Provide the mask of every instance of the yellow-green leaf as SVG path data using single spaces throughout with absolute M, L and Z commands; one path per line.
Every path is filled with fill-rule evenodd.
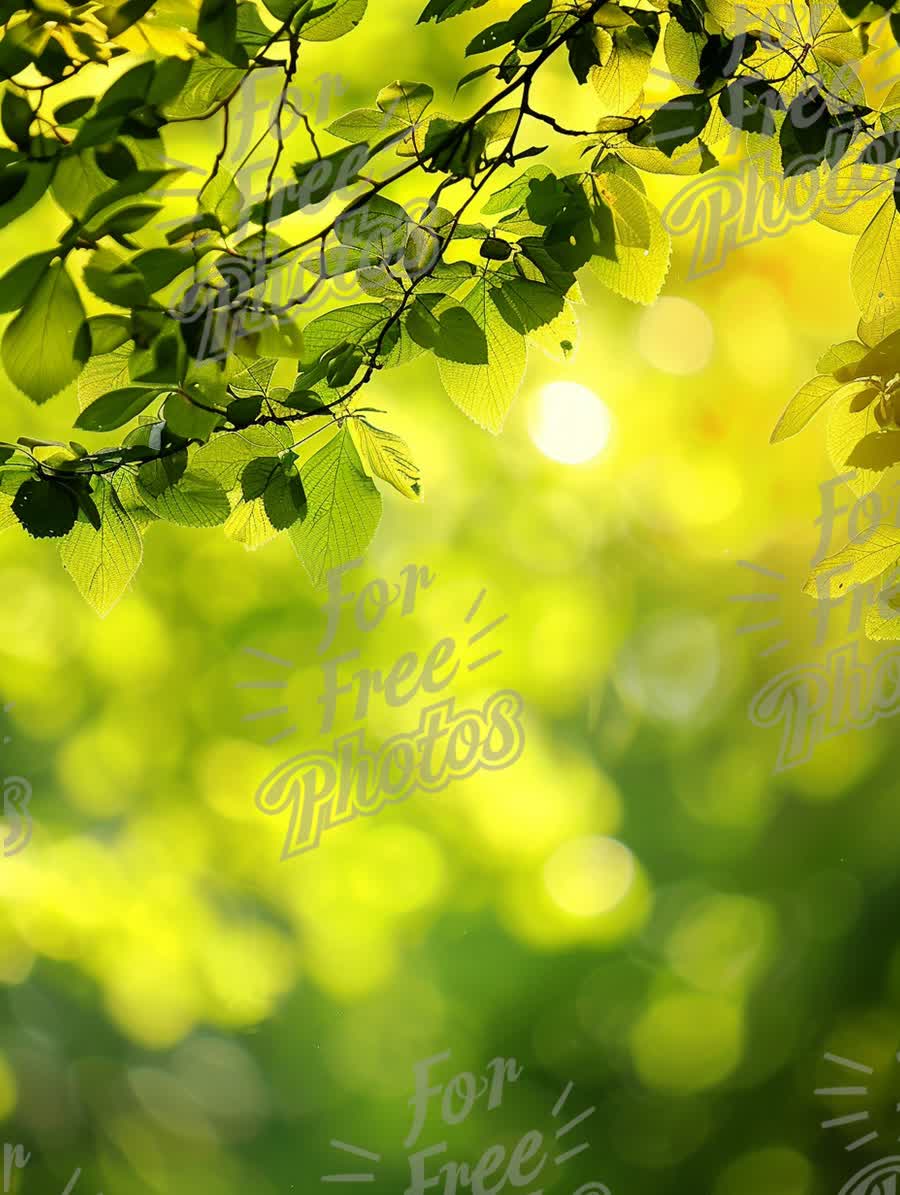
M 883 524 L 870 533 L 862 534 L 852 539 L 841 549 L 818 564 L 812 571 L 802 591 L 816 598 L 822 596 L 832 596 L 847 592 L 853 585 L 865 583 L 878 576 L 894 564 L 900 555 L 900 528 L 890 524 Z M 816 579 L 827 575 L 837 569 L 844 569 L 831 578 L 827 593 L 820 595 Z
M 367 471 L 387 482 L 402 495 L 412 500 L 421 500 L 421 477 L 419 468 L 412 459 L 408 445 L 401 437 L 377 427 L 360 418 L 350 420 L 350 431 L 362 462 Z
M 487 278 L 481 277 L 462 303 L 484 332 L 487 340 L 488 363 L 471 365 L 442 359 L 438 361 L 439 374 L 445 390 L 454 403 L 478 424 L 495 434 L 500 432 L 512 402 L 519 389 L 525 373 L 527 354 L 524 337 L 507 323 L 496 307 Z
M 592 270 L 606 286 L 630 301 L 647 305 L 655 301 L 664 283 L 669 267 L 671 252 L 670 236 L 654 206 L 647 204 L 647 210 L 650 226 L 650 242 L 647 248 L 616 243 L 617 260 L 612 260 L 603 256 L 592 257 L 589 264 Z
M 862 234 L 854 252 L 851 267 L 851 282 L 855 298 L 865 320 L 873 320 L 882 312 L 897 305 L 900 288 L 900 216 L 892 195 L 889 195 Z
M 770 437 L 770 443 L 776 443 L 782 441 L 798 433 L 831 398 L 842 388 L 840 382 L 829 374 L 823 374 L 815 377 L 803 385 L 790 401 L 778 421 Z
M 101 617 L 105 617 L 120 600 L 140 566 L 142 555 L 142 541 L 138 529 L 107 480 L 98 477 L 92 495 L 102 522 L 98 530 L 86 521 L 78 521 L 59 545 L 62 562 L 81 594 Z
M 364 471 L 356 447 L 345 423 L 333 438 L 300 469 L 308 505 L 306 519 L 292 526 L 289 533 L 299 557 L 317 588 L 326 584 L 330 569 L 364 556 L 380 521 L 382 506 L 381 496 L 370 477 Z
M 255 550 L 263 546 L 278 536 L 281 532 L 272 525 L 266 512 L 263 498 L 259 497 L 251 500 L 240 500 L 225 523 L 223 529 L 226 536 L 244 545 L 247 550 Z
M 590 76 L 598 96 L 601 108 L 600 115 L 620 115 L 626 112 L 638 97 L 643 89 L 649 75 L 652 53 L 649 43 L 637 44 L 628 36 L 633 29 L 623 30 L 616 29 L 610 36 L 612 41 L 612 51 L 607 57 L 603 43 L 598 41 L 604 65 L 592 68 Z
M 85 325 L 85 312 L 79 295 L 62 261 L 58 260 L 51 264 L 19 313 L 7 328 L 2 341 L 2 360 L 8 377 L 20 390 L 37 403 L 43 403 L 76 379 L 90 355 L 90 336 Z
M 847 384 L 835 393 L 826 428 L 826 447 L 833 465 L 840 474 L 848 471 L 847 461 L 857 444 L 867 435 L 879 430 L 871 404 L 858 412 L 851 409 L 855 398 L 864 390 L 868 388 L 865 382 L 856 381 Z M 848 483 L 853 490 L 860 495 L 870 492 L 879 482 L 880 476 L 877 471 L 857 467 L 854 477 Z

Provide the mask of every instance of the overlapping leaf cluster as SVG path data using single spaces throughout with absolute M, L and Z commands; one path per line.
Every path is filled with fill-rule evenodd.
M 0 3 L 0 71 L 5 80 L 0 117 L 9 148 L 0 150 L 0 224 L 9 224 L 48 195 L 70 222 L 56 244 L 17 263 L 0 282 L 0 309 L 14 315 L 3 336 L 0 355 L 11 383 L 41 404 L 76 381 L 82 438 L 123 430 L 120 444 L 98 448 L 74 441 L 49 444 L 23 438 L 0 449 L 1 523 L 60 540 L 61 557 L 81 591 L 101 613 L 113 607 L 138 568 L 147 526 L 161 519 L 193 527 L 223 526 L 226 534 L 253 549 L 286 532 L 317 584 L 334 565 L 364 553 L 380 519 L 378 480 L 414 500 L 421 495 L 419 472 L 404 441 L 376 421 L 357 396 L 374 375 L 431 353 L 449 397 L 474 421 L 498 433 L 523 378 L 529 342 L 564 358 L 575 346 L 579 271 L 586 267 L 617 294 L 641 304 L 654 301 L 669 269 L 670 238 L 640 179 L 643 172 L 699 173 L 716 167 L 715 143 L 738 129 L 757 158 L 770 147 L 787 179 L 863 164 L 867 194 L 848 196 L 847 210 L 873 213 L 859 243 L 853 273 L 867 325 L 889 331 L 896 298 L 897 112 L 873 112 L 851 64 L 868 52 L 870 23 L 888 14 L 885 5 L 733 5 L 727 0 L 640 0 L 636 4 L 529 0 L 476 34 L 464 51 L 479 62 L 458 84 L 458 107 L 477 79 L 493 81 L 491 98 L 460 116 L 439 112 L 429 84 L 397 80 L 378 91 L 371 106 L 347 112 L 318 131 L 297 102 L 305 42 L 340 39 L 364 18 L 367 0 L 131 0 L 110 4 L 43 0 L 27 9 Z M 533 81 L 551 58 L 567 64 L 573 87 L 591 87 L 597 119 L 589 129 L 572 129 L 534 104 Z M 269 124 L 241 160 L 232 164 L 233 121 L 253 74 L 274 71 L 281 85 Z M 190 168 L 173 169 L 165 141 L 167 127 L 184 121 L 214 122 L 223 139 L 209 171 L 194 183 Z M 661 56 L 678 85 L 672 100 L 649 107 L 643 98 L 653 62 Z M 484 6 L 487 0 L 429 0 L 419 23 L 441 22 Z M 539 160 L 551 140 L 573 147 L 571 172 L 554 171 Z M 304 121 L 308 151 L 299 161 L 287 147 L 284 124 L 292 114 Z M 428 190 L 427 203 L 414 214 L 400 201 L 404 180 L 415 175 Z M 264 192 L 245 191 L 246 167 L 268 154 Z M 194 208 L 179 218 L 173 196 L 186 191 Z M 84 72 L 84 95 L 72 97 L 71 80 Z

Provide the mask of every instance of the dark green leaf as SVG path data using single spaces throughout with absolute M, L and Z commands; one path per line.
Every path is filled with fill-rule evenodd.
M 551 0 L 528 0 L 508 19 L 491 25 L 469 43 L 465 52 L 467 56 L 487 52 L 507 43 L 517 41 L 525 35 L 536 25 L 544 20 L 550 10 Z
M 179 94 L 185 86 L 191 71 L 191 60 L 171 56 L 157 63 L 154 77 L 146 96 L 146 103 L 155 107 L 161 106 Z
M 74 424 L 78 429 L 100 432 L 112 430 L 122 426 L 142 412 L 162 392 L 156 389 L 144 387 L 131 387 L 112 391 L 98 398 L 81 412 Z
M 198 20 L 197 33 L 209 50 L 220 55 L 230 61 L 234 59 L 236 44 L 238 13 L 236 0 L 202 0 Z
M 232 400 L 226 408 L 228 418 L 235 427 L 244 427 L 254 422 L 260 414 L 262 397 L 249 396 Z
M 16 386 L 36 402 L 44 402 L 75 379 L 91 354 L 90 335 L 80 297 L 61 260 L 51 263 L 29 295 L 22 309 L 5 331 L 0 349 L 7 375 Z
M 381 259 L 392 263 L 404 252 L 410 221 L 406 212 L 399 204 L 380 196 L 376 196 L 360 207 L 353 207 L 338 218 L 334 232 L 341 243 L 364 251 L 364 258 L 370 262 Z
M 467 309 L 454 300 L 443 295 L 419 295 L 409 309 L 406 320 L 406 329 L 415 343 L 431 351 L 440 358 L 471 365 L 488 364 L 488 347 L 485 333 Z
M 586 83 L 591 69 L 602 65 L 593 24 L 580 24 L 568 42 L 567 46 L 570 68 L 578 83 L 582 85 Z
M 846 460 L 846 465 L 877 471 L 882 471 L 900 462 L 900 430 L 875 432 L 863 437 L 855 447 Z
M 190 251 L 173 248 L 150 249 L 138 254 L 130 264 L 139 271 L 145 282 L 147 289 L 151 294 L 167 286 L 180 274 L 191 267 L 194 262 L 194 255 Z
M 68 101 L 57 108 L 54 113 L 54 117 L 58 124 L 65 126 L 79 121 L 93 106 L 95 101 L 93 97 L 82 97 Z
M 54 479 L 37 477 L 26 480 L 20 487 L 12 504 L 12 510 L 25 530 L 35 538 L 56 538 L 66 535 L 74 526 L 78 511 L 78 504 L 73 492 Z
M 33 113 L 28 100 L 8 89 L 4 94 L 0 106 L 0 119 L 5 133 L 16 146 L 23 151 L 27 151 L 31 141 L 29 130 L 33 119 Z
M 149 302 L 149 294 L 143 275 L 134 265 L 107 248 L 94 251 L 84 270 L 84 282 L 96 296 L 114 305 L 129 308 Z
M 479 248 L 480 256 L 488 260 L 503 261 L 507 260 L 511 255 L 512 251 L 512 247 L 510 243 L 500 238 L 494 237 L 488 237 L 481 244 Z
M 117 142 L 108 149 L 98 148 L 95 154 L 96 163 L 107 177 L 119 182 L 137 169 L 137 164 L 131 152 L 123 142 Z
M 783 106 L 777 92 L 768 82 L 761 80 L 738 79 L 728 86 L 720 97 L 720 108 L 725 119 L 734 127 L 745 131 L 767 135 L 774 135 L 775 127 L 774 112 Z
M 900 130 L 893 130 L 874 139 L 860 154 L 859 161 L 863 163 L 881 165 L 896 160 L 900 155 Z
M 0 278 L 0 314 L 16 310 L 25 303 L 30 293 L 34 290 L 55 254 L 53 250 L 23 258 Z
M 780 138 L 782 165 L 786 176 L 791 177 L 816 169 L 825 159 L 833 126 L 831 116 L 824 98 L 815 86 L 793 99 L 781 129 Z
M 430 0 L 417 23 L 433 20 L 440 22 L 456 16 L 468 11 L 482 7 L 488 0 Z
M 321 203 L 332 194 L 353 184 L 374 150 L 365 145 L 358 144 L 345 147 L 314 162 L 295 165 L 294 170 L 296 182 L 277 190 L 269 200 L 261 200 L 251 208 L 249 218 L 256 223 L 272 223 L 290 214 Z
M 711 114 L 711 107 L 708 98 L 699 92 L 676 97 L 660 107 L 653 113 L 646 124 L 636 126 L 636 133 L 628 136 L 642 144 L 648 129 L 650 143 L 671 158 L 675 150 L 697 138 L 705 127 Z
M 492 291 L 492 299 L 498 311 L 509 326 L 523 335 L 546 325 L 562 313 L 564 306 L 564 297 L 550 287 L 539 282 L 510 277 Z

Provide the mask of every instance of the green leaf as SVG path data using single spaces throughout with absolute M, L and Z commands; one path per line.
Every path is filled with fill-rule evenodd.
M 25 302 L 40 280 L 56 252 L 52 250 L 24 258 L 11 267 L 0 279 L 0 313 L 6 313 L 19 309 Z
M 66 535 L 73 527 L 77 518 L 78 504 L 72 491 L 53 479 L 31 477 L 20 486 L 12 504 L 12 510 L 27 533 L 36 538 L 56 538 Z
M 132 260 L 131 265 L 141 273 L 150 295 L 167 286 L 194 264 L 194 254 L 187 250 L 174 248 L 157 248 L 143 251 Z
M 421 158 L 435 169 L 460 177 L 475 178 L 487 145 L 487 136 L 477 128 L 468 128 L 460 122 L 433 116 L 428 123 Z
M 76 123 L 94 106 L 95 101 L 94 97 L 81 97 L 66 102 L 55 109 L 54 118 L 59 125 L 64 126 Z
M 227 369 L 227 381 L 232 390 L 241 396 L 252 395 L 267 395 L 277 363 L 273 358 L 245 359 L 236 354 L 229 358 Z
M 900 528 L 886 524 L 853 538 L 841 549 L 818 564 L 812 571 L 802 591 L 818 599 L 820 595 L 816 580 L 838 568 L 847 568 L 830 579 L 829 592 L 821 595 L 829 597 L 846 592 L 855 585 L 863 584 L 878 576 L 891 567 L 900 555 Z
M 167 454 L 138 466 L 137 483 L 138 493 L 146 506 L 150 505 L 144 495 L 159 496 L 176 484 L 186 471 L 189 456 L 184 448 Z M 135 444 L 141 441 L 131 441 L 131 436 L 135 433 L 129 433 L 126 443 L 130 441 Z M 146 429 L 140 428 L 134 430 L 141 432 Z
M 228 232 L 235 228 L 240 222 L 244 205 L 242 195 L 231 174 L 220 168 L 210 181 L 201 190 L 198 199 L 199 207 L 213 216 L 221 230 Z
M 191 403 L 185 396 L 179 393 L 173 393 L 168 396 L 163 407 L 162 414 L 168 426 L 174 434 L 184 439 L 207 440 L 213 430 L 223 422 L 223 417 L 212 411 L 208 411 Z
M 327 126 L 325 131 L 343 140 L 354 143 L 363 142 L 373 142 L 387 136 L 403 132 L 408 126 L 402 119 L 378 109 L 368 108 L 360 108 L 346 113 Z
M 900 155 L 900 131 L 894 130 L 874 139 L 861 153 L 858 160 L 863 163 L 881 165 L 896 160 Z
M 11 141 L 21 150 L 27 151 L 31 142 L 31 137 L 29 131 L 34 115 L 27 99 L 10 90 L 5 90 L 0 106 L 0 117 L 4 131 Z
M 245 70 L 235 66 L 223 57 L 214 54 L 195 58 L 192 64 L 190 74 L 182 90 L 162 106 L 162 111 L 167 117 L 180 119 L 204 116 L 239 87 L 246 74 Z
M 305 516 L 307 507 L 302 481 L 292 462 L 274 456 L 256 458 L 246 465 L 241 475 L 241 489 L 243 501 L 248 502 L 261 499 L 267 517 L 275 530 L 284 530 Z
M 82 410 L 109 391 L 123 388 L 132 384 L 132 380 L 129 366 L 134 348 L 134 341 L 128 338 L 108 352 L 90 358 L 79 377 L 77 390 L 79 406 Z M 101 337 L 105 336 L 101 329 Z
M 847 359 L 833 371 L 842 382 L 877 375 L 887 381 L 900 372 L 900 328 L 879 341 L 870 348 L 850 342 L 854 347 L 854 355 L 846 354 Z
M 611 214 L 615 245 L 628 248 L 650 249 L 652 237 L 651 223 L 654 210 L 641 190 L 620 174 L 602 172 L 592 177 L 592 198 L 603 203 Z M 596 228 L 601 231 L 595 214 L 592 210 L 592 220 Z
M 492 298 L 499 312 L 507 324 L 521 335 L 525 335 L 549 324 L 561 314 L 564 308 L 565 300 L 556 290 L 540 282 L 511 277 L 492 291 Z
M 900 214 L 890 196 L 874 216 L 856 245 L 851 265 L 851 280 L 854 296 L 865 321 L 873 320 L 887 308 L 895 307 L 900 290 Z
M 530 193 L 532 181 L 546 179 L 551 173 L 548 167 L 538 164 L 530 167 L 515 180 L 500 190 L 491 195 L 490 199 L 483 205 L 482 210 L 484 214 L 494 214 L 521 207 L 527 200 Z
M 735 128 L 749 132 L 765 135 L 773 135 L 775 130 L 774 112 L 783 106 L 777 91 L 766 80 L 751 80 L 740 78 L 730 84 L 720 96 L 720 109 L 725 119 Z
M 638 98 L 646 83 L 650 70 L 652 55 L 652 47 L 643 32 L 632 34 L 629 29 L 617 29 L 604 36 L 612 43 L 610 52 L 606 54 L 603 66 L 591 72 L 591 79 L 601 104 L 601 115 L 620 115 L 627 112 Z
M 87 322 L 91 339 L 92 353 L 101 356 L 106 355 L 121 347 L 132 338 L 131 321 L 128 317 L 112 315 L 90 317 Z M 81 383 L 90 369 L 91 362 L 88 362 L 79 378 L 79 395 Z
M 349 420 L 350 431 L 364 467 L 369 474 L 380 477 L 405 497 L 412 500 L 421 500 L 421 477 L 419 469 L 412 459 L 408 445 L 401 437 L 377 427 L 360 417 Z
M 140 534 L 130 514 L 126 511 L 111 484 L 104 477 L 96 478 L 93 494 L 100 520 L 99 529 L 79 520 L 59 546 L 62 562 L 81 594 L 101 617 L 105 617 L 120 600 L 140 566 L 143 548 Z
M 650 227 L 650 242 L 647 248 L 617 244 L 615 261 L 603 256 L 595 256 L 590 259 L 590 267 L 603 283 L 616 293 L 633 302 L 647 304 L 653 303 L 659 294 L 668 272 L 671 250 L 670 237 L 656 209 L 648 204 L 648 212 Z
M 825 98 L 815 85 L 795 98 L 790 105 L 779 135 L 782 165 L 786 177 L 792 177 L 814 170 L 824 161 L 829 149 L 833 127 L 832 120 Z
M 278 536 L 280 530 L 273 526 L 268 516 L 262 499 L 255 499 L 251 501 L 238 501 L 222 528 L 226 537 L 240 543 L 248 550 L 255 550 L 263 546 Z
M 900 430 L 886 430 L 871 433 L 863 438 L 856 446 L 847 459 L 847 465 L 880 472 L 900 462 Z M 876 391 L 872 391 L 873 397 Z
M 125 308 L 136 307 L 147 303 L 150 297 L 143 275 L 133 264 L 111 250 L 103 248 L 95 251 L 84 269 L 84 281 L 91 291 L 100 298 L 113 305 Z
M 495 434 L 501 430 L 507 414 L 524 376 L 526 361 L 526 348 L 524 338 L 510 327 L 495 305 L 492 287 L 487 278 L 481 277 L 462 302 L 485 335 L 488 349 L 487 364 L 470 365 L 446 360 L 437 361 L 443 386 L 454 403 L 478 424 Z
M 225 491 L 217 480 L 201 470 L 193 469 L 185 472 L 178 481 L 158 494 L 154 494 L 139 477 L 138 488 L 144 503 L 161 518 L 181 525 L 195 528 L 216 526 L 225 522 L 232 510 Z M 146 466 L 141 466 L 141 475 Z
M 85 235 L 97 238 L 116 215 L 135 206 L 139 208 L 158 205 L 145 203 L 149 197 L 159 195 L 160 184 L 175 179 L 180 174 L 180 170 L 141 169 L 93 197 L 87 205 L 81 218 Z
M 486 237 L 479 247 L 479 255 L 489 261 L 504 261 L 508 260 L 512 253 L 512 245 L 507 241 L 501 238 L 495 237 Z
M 147 92 L 146 103 L 158 109 L 181 93 L 190 77 L 192 64 L 191 60 L 174 56 L 157 62 L 153 80 Z M 255 5 L 244 5 L 243 8 L 253 8 L 255 14 Z
M 875 417 L 876 409 L 872 404 L 856 410 L 856 400 L 868 387 L 868 383 L 858 380 L 841 387 L 829 404 L 825 437 L 827 453 L 835 469 L 840 473 L 847 473 L 846 462 L 858 443 L 868 434 L 877 430 L 879 425 Z M 858 467 L 848 480 L 849 487 L 856 493 L 862 495 L 875 488 L 880 480 L 878 472 Z
M 466 56 L 488 52 L 508 43 L 518 41 L 533 27 L 546 17 L 551 7 L 551 0 L 527 0 L 507 20 L 494 23 L 473 39 L 466 48 Z
M 76 428 L 93 431 L 108 431 L 122 426 L 142 412 L 162 392 L 151 388 L 141 387 L 131 387 L 107 392 L 83 409 L 74 424 Z
M 226 410 L 229 421 L 236 427 L 245 427 L 253 423 L 260 416 L 262 400 L 262 396 L 251 396 L 235 399 L 228 403 Z
M 399 119 L 404 126 L 416 124 L 434 99 L 434 90 L 428 84 L 398 80 L 381 89 L 376 98 L 377 107 L 384 113 Z
M 316 588 L 326 584 L 329 571 L 364 555 L 378 526 L 382 509 L 382 499 L 376 487 L 363 468 L 348 427 L 345 423 L 332 439 L 300 469 L 307 498 L 308 512 L 302 523 L 292 528 L 290 534 L 298 555 Z
M 842 388 L 842 383 L 829 374 L 818 376 L 805 383 L 789 402 L 772 433 L 770 439 L 771 443 L 780 442 L 798 433 L 815 415 Z
M 197 30 L 198 35 L 210 51 L 233 62 L 236 44 L 238 11 L 236 0 L 202 0 L 198 20 Z
M 335 193 L 351 185 L 358 180 L 358 175 L 368 161 L 372 151 L 365 144 L 355 144 L 343 148 L 312 162 L 294 165 L 296 182 L 281 188 L 267 200 L 260 200 L 250 210 L 249 219 L 257 223 L 271 223 L 308 207 L 318 205 Z
M 242 498 L 247 501 L 262 497 L 276 472 L 281 470 L 281 458 L 274 456 L 256 458 L 248 463 L 243 470 L 240 479 Z
M 382 303 L 353 304 L 324 314 L 309 323 L 304 330 L 304 350 L 301 360 L 304 365 L 310 365 L 316 362 L 323 353 L 345 341 L 360 342 L 391 315 L 389 309 Z
M 368 0 L 330 0 L 324 6 L 324 14 L 305 20 L 299 32 L 302 39 L 320 42 L 338 39 L 350 32 L 359 24 L 365 14 Z
M 250 427 L 243 431 L 216 436 L 207 444 L 198 448 L 193 461 L 194 467 L 215 478 L 224 489 L 229 492 L 234 489 L 245 466 L 256 457 L 267 455 L 275 455 L 284 450 L 291 442 L 292 436 L 289 430 L 277 425 L 267 425 L 260 427 Z
M 482 7 L 488 0 L 430 0 L 419 19 L 418 24 L 432 20 L 440 22 L 456 16 L 468 11 Z
M 362 206 L 352 208 L 340 216 L 335 225 L 335 233 L 341 244 L 366 251 L 365 256 L 369 263 L 379 258 L 391 262 L 404 252 L 410 223 L 406 210 L 394 201 L 376 195 Z
M 260 50 L 271 40 L 272 34 L 269 28 L 262 22 L 256 4 L 249 1 L 238 3 L 237 18 L 237 42 L 245 48 L 255 51 Z
M 701 93 L 692 93 L 675 97 L 654 111 L 646 125 L 636 126 L 639 131 L 649 130 L 651 144 L 669 157 L 680 147 L 699 137 L 710 118 L 711 108 L 708 98 Z
M 7 375 L 14 384 L 36 403 L 43 403 L 77 378 L 91 352 L 90 335 L 86 325 L 83 304 L 62 260 L 52 262 L 19 313 L 5 331 L 0 352 Z
M 569 64 L 573 74 L 580 86 L 586 83 L 592 69 L 601 66 L 600 52 L 593 24 L 582 24 L 577 27 L 575 34 L 568 40 L 567 49 Z
M 408 310 L 405 326 L 408 333 L 416 344 L 431 351 L 440 359 L 475 365 L 488 363 L 488 345 L 485 333 L 467 309 L 455 300 L 443 295 L 425 294 L 416 297 Z
M 866 356 L 867 351 L 866 346 L 857 341 L 847 341 L 831 347 L 819 360 L 816 365 L 817 371 L 821 374 L 833 374 L 837 375 L 839 370 L 852 366 Z M 853 380 L 850 376 L 840 376 L 841 381 Z

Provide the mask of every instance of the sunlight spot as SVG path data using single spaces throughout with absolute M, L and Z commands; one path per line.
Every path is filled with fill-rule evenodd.
M 692 301 L 674 297 L 666 297 L 660 299 L 642 314 L 638 328 L 638 343 L 642 355 L 654 368 L 667 373 L 681 375 L 693 374 L 705 368 L 711 359 L 714 342 L 713 327 L 706 313 Z
M 605 404 L 588 388 L 576 382 L 560 381 L 543 386 L 532 408 L 529 422 L 532 440 L 544 455 L 563 464 L 581 464 L 602 453 L 609 439 L 612 423 L 610 412 Z
M 557 905 L 569 914 L 586 917 L 607 914 L 622 902 L 631 888 L 635 873 L 634 859 L 630 850 L 617 840 L 607 837 L 593 837 L 571 840 L 563 844 L 546 863 L 544 870 L 544 881 L 550 896 Z

